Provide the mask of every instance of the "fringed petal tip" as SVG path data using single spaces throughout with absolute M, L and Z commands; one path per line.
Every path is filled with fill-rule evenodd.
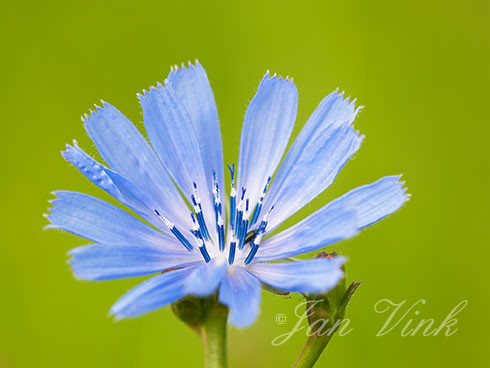
M 412 195 L 411 193 L 408 193 L 408 187 L 406 186 L 406 182 L 405 180 L 401 180 L 403 176 L 403 174 L 396 174 L 398 175 L 394 175 L 385 177 L 385 179 L 387 179 L 391 178 L 392 180 L 396 180 L 396 183 L 394 183 L 394 187 L 398 188 L 401 192 L 404 198 L 404 202 L 405 202 L 409 201 Z
M 151 97 L 155 94 L 158 93 L 167 92 L 174 93 L 174 92 L 168 78 L 166 78 L 163 83 L 163 84 L 160 82 L 156 82 L 156 87 L 153 85 L 148 88 L 143 90 L 141 93 L 137 93 L 137 98 L 138 98 L 141 104 L 144 99 Z
M 143 99 L 152 92 L 155 91 L 160 84 L 161 83 L 157 82 L 157 87 L 153 86 L 153 85 L 147 88 L 148 89 L 143 89 L 141 93 L 138 92 L 136 95 L 140 102 L 141 102 L 142 98 Z
M 204 72 L 204 69 L 196 58 L 194 64 L 190 61 L 187 62 L 187 66 L 183 61 L 180 67 L 176 64 L 170 67 L 170 72 L 166 79 L 164 80 L 163 85 L 159 82 L 156 82 L 156 87 L 153 85 L 146 89 L 143 89 L 141 93 L 139 92 L 136 94 L 138 99 L 140 100 L 144 98 L 149 94 L 161 88 L 172 88 L 172 84 L 170 81 L 177 75 L 188 70 L 193 70 L 195 69 L 201 71 L 199 72 Z
M 126 319 L 133 319 L 140 316 L 140 314 L 137 314 L 133 315 L 125 313 L 126 312 L 119 309 L 121 308 L 116 308 L 116 304 L 114 304 L 109 310 L 106 315 L 113 320 L 115 324 L 116 323 Z
M 274 81 L 288 83 L 295 87 L 294 83 L 293 78 L 288 75 L 284 77 L 280 74 L 275 73 L 271 76 L 270 70 L 267 70 L 263 77 L 261 81 L 261 84 L 267 82 Z
M 45 230 L 55 229 L 59 229 L 59 227 L 57 227 L 57 226 L 50 223 L 50 224 L 45 225 L 42 229 Z M 48 216 L 45 216 L 45 217 L 49 219 Z
M 70 162 L 74 157 L 78 150 L 80 149 L 76 140 L 73 140 L 72 145 L 68 144 L 69 143 L 65 144 L 65 150 L 64 150 L 60 152 L 62 156 L 65 160 Z
M 360 216 L 360 229 L 364 228 L 384 218 L 397 210 L 410 198 L 410 194 L 407 193 L 404 187 L 405 182 L 400 180 L 402 175 L 393 175 L 384 177 L 373 183 L 361 186 L 332 201 L 338 203 L 354 203 Z
M 406 182 L 405 180 L 399 180 L 400 185 L 400 189 L 403 191 L 405 198 L 405 202 L 409 201 L 411 198 L 412 194 L 410 193 L 408 193 L 408 187 L 406 186 Z M 403 174 L 401 174 L 397 176 L 399 177 L 397 178 L 401 179 L 401 178 Z
M 49 206 L 47 209 L 48 213 L 43 213 L 42 216 L 47 219 L 50 223 L 44 226 L 43 230 L 51 229 L 55 229 L 59 228 L 53 223 L 53 211 L 55 210 L 56 206 L 56 205 L 59 201 L 59 193 L 63 193 L 63 191 L 61 190 L 56 190 L 49 193 L 55 197 L 51 199 L 48 199 Z
M 124 315 L 119 313 L 119 311 L 114 307 L 117 305 L 113 305 L 109 310 L 107 313 L 107 316 L 113 319 L 114 322 L 118 322 L 126 318 L 130 318 L 130 316 L 124 316 Z
M 80 247 L 73 248 L 67 251 L 67 256 L 72 257 L 78 253 L 80 253 L 83 249 L 86 246 L 78 246 Z M 70 265 L 73 258 L 69 258 L 67 261 Z
M 356 107 L 357 99 L 350 96 L 345 97 L 345 91 L 341 91 L 337 88 L 323 99 L 322 103 L 328 104 L 330 102 L 337 106 L 332 110 L 333 112 L 337 111 L 338 115 L 332 120 L 338 120 L 341 122 L 345 122 L 351 125 L 355 119 L 360 111 L 365 107 L 361 105 Z
M 74 256 L 85 246 L 78 246 L 80 247 L 73 248 L 67 251 L 67 253 L 68 259 L 66 259 L 65 264 L 66 264 L 70 267 L 72 274 L 73 277 L 78 281 L 94 281 L 92 280 L 88 280 L 81 277 L 75 268 L 74 263 Z
M 194 64 L 190 61 L 191 60 L 187 61 L 187 67 L 186 65 L 183 61 L 180 66 L 180 67 L 176 64 L 175 64 L 172 66 L 170 68 L 169 78 L 174 74 L 179 72 L 180 71 L 188 69 L 193 70 L 191 69 L 198 68 L 202 68 L 202 66 L 199 62 L 197 58 L 194 60 Z
M 107 102 L 103 100 L 100 100 L 101 107 L 100 105 L 94 104 L 94 109 L 90 109 L 88 113 L 83 114 L 81 117 L 82 122 L 86 124 L 87 120 L 93 119 L 100 113 L 107 109 L 113 108 L 114 107 Z
M 107 315 L 110 319 L 111 317 L 115 323 L 116 323 L 122 320 L 123 319 L 125 319 L 125 317 L 117 315 L 115 311 L 114 313 L 111 308 L 107 313 Z M 126 318 L 128 318 L 127 316 Z
M 62 156 L 64 152 L 68 152 L 73 150 L 74 149 L 79 149 L 78 142 L 76 139 L 73 139 L 71 145 L 67 143 L 65 145 L 65 151 L 61 151 Z

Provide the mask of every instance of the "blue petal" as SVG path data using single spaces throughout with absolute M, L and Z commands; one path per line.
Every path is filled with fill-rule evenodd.
M 262 208 L 262 213 L 266 213 L 274 204 L 275 208 L 268 226 L 268 231 L 271 231 L 285 220 L 303 207 L 331 185 L 338 173 L 348 160 L 359 148 L 363 138 L 350 125 L 356 113 L 352 104 L 338 96 L 326 98 L 314 112 L 300 133 L 288 152 L 273 181 Z M 335 97 L 335 104 L 331 101 Z
M 357 213 L 359 224 L 359 228 L 363 228 L 372 224 L 382 219 L 397 210 L 408 200 L 409 196 L 403 187 L 404 182 L 400 182 L 401 174 L 396 176 L 387 176 L 373 183 L 356 188 L 335 200 L 330 203 L 334 204 L 354 207 Z
M 319 258 L 315 259 L 292 262 L 276 263 L 252 263 L 249 267 L 250 271 L 263 282 L 275 288 L 286 291 L 305 293 L 316 293 L 325 292 L 336 286 L 339 281 L 343 277 L 343 273 L 340 268 L 344 261 L 343 257 L 338 257 L 331 259 L 323 259 Z
M 190 294 L 200 296 L 205 296 L 209 295 L 215 291 L 223 277 L 224 273 L 226 272 L 227 264 L 216 258 L 213 258 L 210 262 L 196 269 L 193 273 L 189 275 L 187 282 L 187 293 Z
M 188 266 L 181 269 L 169 271 L 157 276 L 155 276 L 132 289 L 117 301 L 110 311 L 118 318 L 134 317 L 157 309 L 173 302 L 189 294 L 205 296 L 215 291 L 227 266 L 223 264 L 210 262 L 211 263 Z
M 132 209 L 145 219 L 161 230 L 165 233 L 169 232 L 168 227 L 163 222 L 160 217 L 155 214 L 155 209 L 157 209 L 163 214 L 168 216 L 168 212 L 166 206 L 162 207 L 160 203 L 155 201 L 150 197 L 147 194 L 143 188 L 138 187 L 133 183 L 127 179 L 112 171 L 107 171 L 107 174 L 118 188 L 121 193 L 123 199 L 122 203 Z M 186 219 L 179 219 L 175 222 L 182 230 L 182 232 L 188 236 L 192 236 L 188 227 Z
M 190 117 L 181 101 L 177 97 L 168 83 L 165 87 L 159 84 L 156 88 L 152 88 L 139 97 L 143 112 L 145 127 L 150 141 L 165 167 L 188 200 L 194 192 L 194 183 L 196 181 L 202 202 L 203 212 L 208 223 L 214 224 L 214 200 L 212 194 L 212 175 L 206 178 L 200 151 L 198 138 Z M 209 226 L 211 231 L 215 226 Z
M 230 308 L 229 322 L 233 325 L 239 327 L 245 327 L 253 323 L 256 319 L 258 315 L 260 305 L 261 293 L 260 282 L 246 270 L 237 266 L 233 266 L 222 280 L 219 291 L 219 301 Z
M 161 220 L 155 214 L 153 210 L 160 206 L 154 202 L 143 190 L 137 187 L 127 179 L 114 172 L 103 165 L 99 163 L 79 148 L 75 141 L 73 147 L 66 144 L 66 151 L 62 152 L 63 157 L 77 168 L 84 175 L 95 184 L 113 196 L 119 201 L 159 228 L 164 232 L 168 232 L 168 228 L 163 225 Z
M 56 228 L 64 230 L 98 243 L 136 245 L 154 247 L 159 249 L 180 250 L 181 246 L 175 239 L 152 228 L 128 213 L 100 199 L 81 193 L 65 191 L 56 191 L 57 198 L 50 203 L 54 206 L 51 210 L 51 214 L 47 215 L 52 224 L 46 227 L 51 228 Z
M 115 108 L 108 103 L 104 103 L 103 108 L 97 107 L 97 112 L 85 118 L 85 127 L 90 137 L 96 146 L 101 156 L 113 170 L 142 190 L 156 203 L 163 204 L 158 210 L 172 221 L 178 224 L 185 224 L 189 229 L 192 225 L 188 214 L 181 210 L 187 208 L 180 194 L 152 149 L 144 137 L 130 121 Z
M 353 205 L 347 207 L 344 203 L 340 204 L 330 203 L 295 225 L 269 238 L 263 240 L 256 257 L 257 262 L 264 261 L 279 260 L 325 247 L 335 242 L 351 237 L 357 233 L 358 227 L 358 217 Z
M 107 173 L 109 169 L 95 160 L 78 147 L 76 141 L 73 141 L 73 146 L 66 144 L 66 151 L 62 151 L 62 156 L 69 162 L 73 164 L 79 171 L 96 185 L 98 186 L 120 201 L 123 202 L 122 196 L 119 190 Z
M 172 268 L 185 266 L 194 263 L 203 261 L 195 251 L 191 253 L 185 250 L 172 252 L 164 251 L 151 247 L 143 246 L 139 246 L 94 244 L 73 249 L 69 252 L 73 256 L 69 262 L 72 266 L 73 272 L 78 278 L 88 280 L 107 280 L 148 275 L 154 273 L 163 271 Z
M 260 197 L 268 177 L 273 175 L 282 157 L 288 143 L 296 118 L 298 102 L 297 89 L 292 81 L 275 76 L 271 77 L 268 71 L 260 83 L 256 94 L 247 108 L 242 129 L 239 156 L 238 181 L 237 189 L 246 188 L 246 196 L 250 201 L 250 209 L 254 208 Z
M 220 129 L 217 110 L 213 93 L 204 68 L 196 61 L 195 65 L 189 63 L 188 67 L 182 66 L 182 68 L 175 67 L 168 76 L 168 81 L 178 97 L 185 107 L 190 117 L 196 133 L 207 178 L 212 178 L 213 171 L 215 171 L 220 188 L 224 188 L 223 159 L 223 153 Z M 220 194 L 224 194 L 224 189 L 222 189 Z
M 176 301 L 186 295 L 186 280 L 190 273 L 194 271 L 196 267 L 191 266 L 167 272 L 153 277 L 147 280 L 130 290 L 117 301 L 110 310 L 111 314 L 115 315 L 116 319 L 120 319 L 130 317 L 135 317 L 147 313 Z

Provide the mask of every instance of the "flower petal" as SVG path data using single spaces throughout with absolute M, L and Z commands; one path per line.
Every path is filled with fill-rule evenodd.
M 172 252 L 164 251 L 152 247 L 133 245 L 134 246 L 122 245 L 94 244 L 73 249 L 69 252 L 73 256 L 69 261 L 75 276 L 81 279 L 95 281 L 134 277 L 147 275 L 163 271 L 171 268 L 184 266 L 198 262 L 202 262 L 202 258 L 195 252 L 189 252 L 185 250 Z
M 342 99 L 342 95 L 338 96 L 334 95 L 326 98 L 314 112 L 290 148 L 273 181 L 262 208 L 262 213 L 266 213 L 274 204 L 275 208 L 267 229 L 269 233 L 285 220 L 303 207 L 331 185 L 338 173 L 348 160 L 359 148 L 363 138 L 350 125 L 356 114 L 352 103 Z
M 256 94 L 248 106 L 245 116 L 241 134 L 237 188 L 247 188 L 246 196 L 250 202 L 250 209 L 254 208 L 259 199 L 268 177 L 273 175 L 280 161 L 287 146 L 296 118 L 298 102 L 297 89 L 292 81 L 274 76 L 270 77 L 268 71 L 260 83 Z
M 111 314 L 115 315 L 116 319 L 120 319 L 130 317 L 135 317 L 155 310 L 171 303 L 185 296 L 186 292 L 185 288 L 187 278 L 195 269 L 194 265 L 184 268 L 167 272 L 153 277 L 143 282 L 130 290 L 119 299 L 113 306 L 110 311 Z
M 196 61 L 194 66 L 190 62 L 188 67 L 182 66 L 182 68 L 175 67 L 168 76 L 168 80 L 175 93 L 185 107 L 190 117 L 196 133 L 202 158 L 206 176 L 210 179 L 215 171 L 220 188 L 224 188 L 223 155 L 221 135 L 215 99 L 204 68 Z M 220 194 L 224 194 L 224 189 L 222 189 Z
M 73 164 L 80 172 L 96 185 L 123 203 L 123 198 L 119 190 L 107 173 L 109 169 L 95 160 L 78 147 L 77 142 L 73 140 L 73 146 L 66 144 L 66 150 L 61 152 L 63 157 L 69 162 Z
M 215 291 L 226 268 L 224 263 L 212 262 L 188 266 L 181 269 L 169 271 L 151 278 L 132 289 L 117 301 L 111 309 L 111 313 L 115 315 L 117 319 L 138 316 L 169 304 L 189 294 L 204 296 L 210 294 Z
M 305 219 L 293 226 L 263 241 L 256 258 L 257 261 L 264 261 L 279 260 L 325 247 L 337 241 L 351 237 L 359 230 L 380 220 L 400 208 L 409 197 L 399 180 L 401 176 L 386 176 L 374 183 L 359 187 L 332 201 Z
M 66 191 L 56 191 L 57 198 L 50 203 L 54 206 L 47 217 L 52 223 L 46 227 L 61 229 L 95 242 L 110 244 L 147 246 L 165 250 L 179 250 L 181 246 L 174 238 L 166 235 L 152 228 L 128 213 L 100 199 L 81 193 Z
M 368 226 L 380 220 L 399 209 L 408 199 L 409 195 L 403 187 L 404 182 L 400 182 L 401 175 L 384 177 L 373 183 L 356 188 L 331 202 L 333 204 L 354 207 L 358 215 L 359 223 L 358 225 L 360 229 Z
M 128 180 L 98 162 L 79 148 L 74 140 L 73 146 L 66 145 L 66 150 L 62 152 L 63 157 L 72 164 L 85 176 L 95 184 L 113 196 L 123 204 L 166 233 L 169 231 L 155 214 L 154 209 L 161 207 L 153 201 L 146 193 Z
M 241 267 L 233 266 L 222 280 L 219 291 L 219 301 L 230 308 L 229 322 L 233 325 L 239 327 L 245 327 L 253 323 L 256 319 L 258 315 L 260 305 L 261 293 L 260 283 L 257 278 L 252 275 L 246 270 Z
M 256 262 L 278 260 L 313 251 L 327 246 L 335 242 L 351 237 L 357 233 L 358 227 L 358 217 L 353 205 L 349 206 L 342 204 L 330 203 L 295 225 L 269 238 L 263 240 L 256 257 Z
M 186 205 L 174 184 L 145 138 L 131 122 L 113 106 L 104 102 L 103 108 L 97 106 L 97 111 L 85 119 L 85 127 L 90 137 L 96 146 L 101 156 L 109 165 L 115 171 L 121 176 L 128 179 L 137 187 L 144 191 L 155 203 L 160 203 L 163 207 L 157 209 L 172 221 L 190 228 L 192 224 L 189 216 L 184 210 Z
M 143 112 L 145 127 L 150 141 L 165 167 L 186 197 L 190 199 L 194 192 L 194 182 L 197 183 L 199 193 L 202 200 L 203 213 L 208 224 L 214 224 L 214 200 L 212 194 L 212 175 L 208 178 L 206 177 L 200 151 L 198 138 L 190 117 L 181 101 L 180 101 L 167 81 L 165 87 L 159 84 L 156 88 L 152 88 L 139 97 Z M 209 226 L 209 230 L 213 230 L 215 226 Z
M 315 259 L 292 262 L 274 263 L 253 263 L 249 266 L 249 270 L 263 282 L 275 288 L 286 291 L 305 293 L 316 293 L 325 292 L 336 286 L 339 281 L 344 275 L 340 268 L 344 261 L 343 257 L 336 257 L 332 259 Z
M 226 263 L 214 257 L 210 262 L 198 268 L 190 274 L 187 280 L 186 287 L 187 293 L 192 295 L 203 296 L 209 295 L 215 291 L 222 279 L 227 267 Z

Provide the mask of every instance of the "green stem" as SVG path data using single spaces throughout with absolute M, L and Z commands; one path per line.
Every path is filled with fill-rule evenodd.
M 226 368 L 227 350 L 226 341 L 227 327 L 228 308 L 215 300 L 212 300 L 206 309 L 206 314 L 202 323 L 200 326 L 200 333 L 203 343 L 205 359 L 205 368 Z
M 312 333 L 308 338 L 300 354 L 297 359 L 293 365 L 293 368 L 308 368 L 313 367 L 319 358 L 325 348 L 329 342 L 333 334 L 327 334 L 320 336 L 316 333 Z

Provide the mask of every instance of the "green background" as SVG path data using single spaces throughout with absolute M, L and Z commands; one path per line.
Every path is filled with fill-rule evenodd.
M 335 246 L 350 258 L 348 279 L 364 281 L 347 312 L 353 331 L 344 337 L 336 336 L 317 366 L 382 367 L 486 366 L 489 362 L 490 323 L 488 309 L 489 209 L 488 108 L 490 73 L 490 3 L 486 1 L 366 1 L 270 2 L 114 1 L 5 2 L 0 17 L 2 56 L 0 60 L 1 161 L 0 334 L 0 367 L 133 367 L 202 366 L 200 340 L 166 308 L 140 318 L 115 323 L 106 313 L 114 301 L 138 279 L 96 283 L 75 281 L 66 263 L 68 250 L 86 241 L 59 231 L 42 231 L 51 190 L 59 189 L 79 190 L 107 199 L 107 195 L 90 183 L 60 157 L 59 151 L 74 138 L 91 154 L 97 153 L 83 130 L 79 117 L 101 99 L 109 101 L 141 127 L 141 111 L 134 94 L 165 78 L 171 65 L 198 58 L 206 69 L 217 99 L 227 163 L 236 160 L 242 116 L 265 70 L 293 76 L 300 96 L 297 132 L 321 98 L 339 86 L 365 106 L 355 124 L 367 136 L 360 150 L 340 174 L 334 185 L 291 221 L 297 220 L 337 195 L 385 175 L 403 173 L 412 198 L 400 211 L 355 237 Z M 304 330 L 279 347 L 270 345 L 273 338 L 290 330 L 297 321 L 293 309 L 301 300 L 297 295 L 287 298 L 264 294 L 260 319 L 246 330 L 230 329 L 230 367 L 289 367 L 305 341 Z M 466 299 L 469 305 L 459 314 L 454 336 L 402 337 L 400 325 L 384 337 L 375 336 L 388 317 L 373 310 L 379 299 L 405 302 L 404 310 L 420 299 L 427 303 L 417 307 L 421 314 L 409 314 L 401 325 L 411 319 L 434 318 L 439 325 L 457 304 Z M 287 323 L 279 326 L 274 320 L 277 313 L 286 314 Z

